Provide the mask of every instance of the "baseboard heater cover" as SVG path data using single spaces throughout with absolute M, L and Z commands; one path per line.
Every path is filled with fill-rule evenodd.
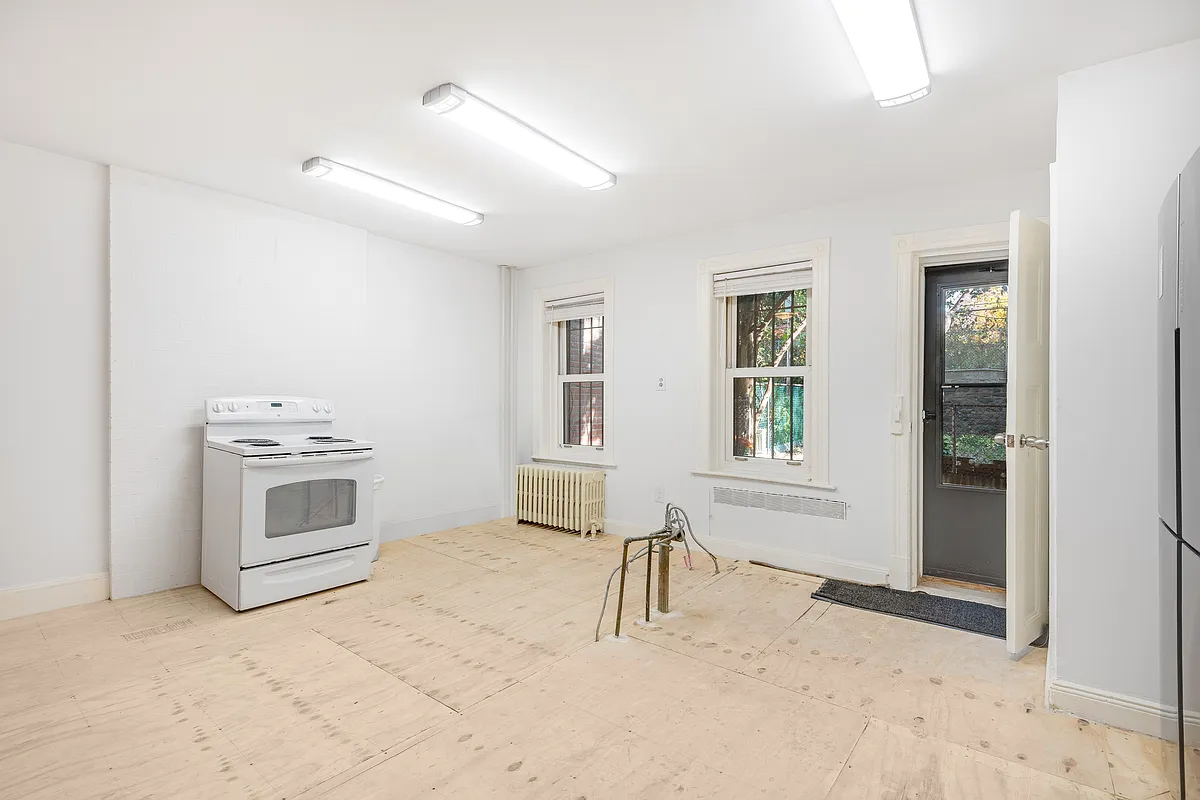
M 847 507 L 845 502 L 840 501 L 800 496 L 769 493 L 724 487 L 714 487 L 712 491 L 714 504 L 812 516 L 845 521 Z

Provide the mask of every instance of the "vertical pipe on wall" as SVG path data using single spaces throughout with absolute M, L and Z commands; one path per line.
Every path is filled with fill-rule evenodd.
M 516 269 L 508 265 L 499 265 L 499 272 L 501 304 L 499 347 L 500 377 L 499 381 L 500 401 L 499 447 L 501 478 L 501 515 L 506 518 L 516 513 L 517 478 L 515 468 L 517 462 L 516 449 L 516 385 L 515 376 L 518 368 L 516 343 L 517 333 L 516 319 L 517 295 Z

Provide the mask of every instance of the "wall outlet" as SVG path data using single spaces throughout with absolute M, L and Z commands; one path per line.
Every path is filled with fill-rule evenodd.
M 654 491 L 654 502 L 662 504 L 665 503 L 665 489 L 661 487 L 657 487 Z
M 665 377 L 658 377 L 656 381 L 656 391 L 665 391 Z

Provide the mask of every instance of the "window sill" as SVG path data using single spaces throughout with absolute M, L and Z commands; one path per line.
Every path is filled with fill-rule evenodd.
M 616 464 L 612 462 L 589 460 L 579 458 L 575 459 L 562 457 L 531 456 L 531 461 L 535 463 L 561 464 L 579 466 L 586 466 L 607 469 L 615 468 Z
M 695 476 L 721 478 L 799 487 L 821 490 L 833 491 L 838 488 L 834 485 L 807 479 L 792 479 L 758 474 L 717 470 L 694 470 L 690 473 Z

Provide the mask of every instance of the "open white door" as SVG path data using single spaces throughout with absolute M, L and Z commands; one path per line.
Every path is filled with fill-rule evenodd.
M 1007 399 L 1006 590 L 1007 646 L 1009 654 L 1018 655 L 1040 636 L 1048 620 L 1049 542 L 1049 379 L 1049 291 L 1050 226 L 1018 210 L 1012 214 L 1010 224 Z

